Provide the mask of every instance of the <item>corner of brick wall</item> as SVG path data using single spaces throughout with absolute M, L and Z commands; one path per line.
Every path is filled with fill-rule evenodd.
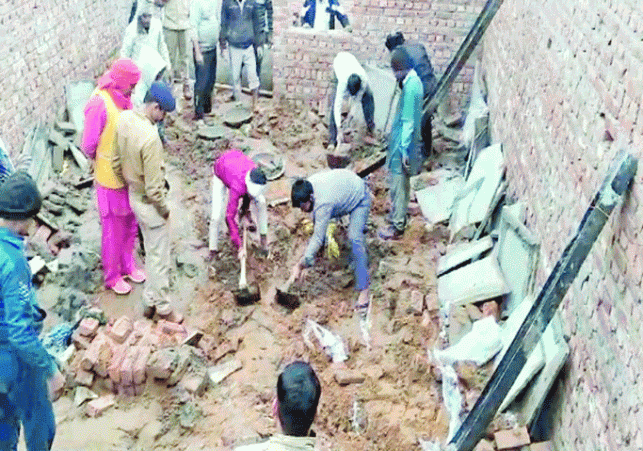
M 65 85 L 73 81 L 96 78 L 107 66 L 115 48 L 120 46 L 129 11 L 119 2 L 104 0 L 72 0 L 63 2 L 49 1 L 10 0 L 0 2 L 0 25 L 2 29 L 2 44 L 0 48 L 0 89 L 2 101 L 0 112 L 0 135 L 12 154 L 19 152 L 25 136 L 33 125 L 39 122 L 48 123 L 52 122 L 63 105 Z
M 541 287 L 577 228 L 613 157 L 624 147 L 640 159 L 643 154 L 643 111 L 641 107 L 643 88 L 643 4 L 622 0 L 598 0 L 590 6 L 583 0 L 563 2 L 548 0 L 537 4 L 515 0 L 505 0 L 485 36 L 483 63 L 489 90 L 489 102 L 494 140 L 504 144 L 510 196 L 527 203 L 527 224 L 541 239 L 541 260 L 536 286 Z M 620 207 L 615 209 L 562 303 L 565 332 L 570 340 L 571 351 L 554 440 L 558 449 L 643 449 L 643 393 L 640 389 L 640 369 L 643 365 L 643 306 L 641 299 L 643 264 L 643 171 L 639 170 L 630 192 Z

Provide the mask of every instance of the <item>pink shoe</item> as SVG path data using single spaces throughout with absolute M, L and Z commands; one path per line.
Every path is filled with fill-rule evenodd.
M 131 292 L 132 288 L 132 286 L 121 278 L 120 278 L 111 286 L 107 288 L 109 288 L 117 294 L 121 295 L 125 295 Z
M 135 283 L 143 283 L 146 279 L 146 275 L 144 271 L 140 269 L 134 269 L 131 273 L 125 276 L 126 277 L 130 280 Z

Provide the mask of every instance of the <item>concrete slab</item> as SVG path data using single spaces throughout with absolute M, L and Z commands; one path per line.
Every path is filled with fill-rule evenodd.
M 211 140 L 222 138 L 228 135 L 229 132 L 227 128 L 220 124 L 216 124 L 212 125 L 208 125 L 201 127 L 197 130 L 197 136 L 204 139 Z
M 503 207 L 499 224 L 499 240 L 495 250 L 500 267 L 511 290 L 507 300 L 503 307 L 503 316 L 508 316 L 527 295 L 532 294 L 534 290 L 536 270 L 539 253 L 539 244 L 537 238 L 522 222 L 524 215 L 524 206 L 520 204 L 508 207 Z
M 498 364 L 506 352 L 517 333 L 520 327 L 527 317 L 528 314 L 534 304 L 535 300 L 534 296 L 527 296 L 512 313 L 505 322 L 503 326 L 502 340 L 503 342 L 503 349 L 496 358 L 494 367 Z
M 487 251 L 491 250 L 493 246 L 493 240 L 490 235 L 472 242 L 463 243 L 458 246 L 447 254 L 439 259 L 437 271 L 437 276 L 439 277 L 461 265 L 471 260 L 479 257 Z
M 505 166 L 501 144 L 496 144 L 483 149 L 480 153 L 465 184 L 455 201 L 453 212 L 450 219 L 450 229 L 452 238 L 467 226 L 482 222 L 487 215 L 505 171 Z
M 452 209 L 456 196 L 461 190 L 464 185 L 464 180 L 460 174 L 452 171 L 444 170 L 439 170 L 431 173 L 434 184 L 415 192 L 417 201 L 420 206 L 423 215 L 429 224 L 434 224 L 448 220 L 452 213 Z
M 442 307 L 465 304 L 489 299 L 506 294 L 510 291 L 494 256 L 490 255 L 482 259 L 448 273 L 438 278 L 438 296 Z
M 230 127 L 234 128 L 238 128 L 247 123 L 251 121 L 253 116 L 252 111 L 248 108 L 242 105 L 236 105 L 230 109 L 223 114 L 223 120 L 224 124 Z

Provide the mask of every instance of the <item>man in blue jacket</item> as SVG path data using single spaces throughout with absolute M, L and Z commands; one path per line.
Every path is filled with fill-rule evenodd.
M 348 18 L 344 10 L 340 5 L 338 0 L 306 0 L 303 6 L 301 15 L 302 19 L 302 26 L 309 27 L 315 30 L 322 31 L 335 29 L 335 20 L 339 21 L 343 28 L 350 32 L 353 30 L 349 23 Z
M 402 238 L 406 225 L 407 213 L 410 196 L 410 177 L 419 173 L 424 158 L 421 141 L 421 123 L 423 95 L 423 89 L 422 82 L 413 68 L 411 57 L 403 47 L 398 47 L 392 52 L 391 65 L 394 75 L 402 91 L 390 136 L 386 165 L 389 171 L 390 183 L 391 209 L 389 217 L 392 226 L 379 231 L 379 237 L 386 240 Z
M 24 428 L 25 443 L 29 451 L 50 450 L 55 434 L 55 420 L 49 395 L 53 396 L 54 387 L 63 388 L 62 377 L 52 356 L 48 354 L 38 337 L 46 313 L 37 304 L 32 283 L 32 275 L 24 253 L 24 239 L 27 235 L 34 217 L 41 207 L 41 197 L 34 181 L 24 172 L 15 172 L 0 183 L 0 450 L 17 450 L 21 422 Z

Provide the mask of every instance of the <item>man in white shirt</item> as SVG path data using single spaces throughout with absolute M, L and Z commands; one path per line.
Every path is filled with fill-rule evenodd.
M 369 133 L 372 133 L 374 129 L 374 101 L 372 92 L 364 69 L 353 55 L 347 52 L 339 52 L 336 56 L 333 62 L 334 77 L 333 84 L 333 91 L 331 97 L 329 131 L 329 146 L 335 146 L 343 141 L 343 131 L 341 126 L 343 99 L 348 98 L 352 102 L 361 101 L 363 114 Z

